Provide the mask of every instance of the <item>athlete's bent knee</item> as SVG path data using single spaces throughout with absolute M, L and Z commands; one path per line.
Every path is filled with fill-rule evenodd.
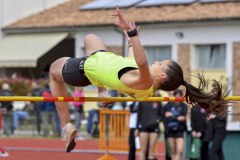
M 87 41 L 97 39 L 95 38 L 99 39 L 100 38 L 96 35 L 94 34 L 89 34 L 84 37 L 84 41 Z
M 64 57 L 62 58 L 61 58 L 52 63 L 50 67 L 49 72 L 50 78 L 55 79 L 62 79 L 62 69 L 66 61 L 69 57 Z

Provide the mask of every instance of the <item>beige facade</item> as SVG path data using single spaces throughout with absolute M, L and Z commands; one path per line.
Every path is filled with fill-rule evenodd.
M 233 74 L 233 87 L 234 85 L 233 91 L 233 95 L 240 95 L 240 42 L 234 42 L 233 45 L 233 69 L 234 67 Z
M 112 52 L 119 55 L 123 55 L 123 47 L 121 46 L 107 46 L 108 51 Z
M 191 70 L 190 66 L 191 52 L 191 45 L 189 44 L 179 44 L 178 47 L 178 62 L 181 67 L 182 67 L 184 75 L 184 79 L 188 82 L 190 82 L 190 76 L 187 75 L 190 75 Z
M 240 94 L 240 42 L 234 42 L 233 45 L 233 69 L 234 67 L 233 72 L 233 78 L 232 91 L 234 96 L 239 96 Z M 235 103 L 233 109 L 233 110 L 235 113 L 239 113 L 240 111 L 240 105 L 239 103 Z

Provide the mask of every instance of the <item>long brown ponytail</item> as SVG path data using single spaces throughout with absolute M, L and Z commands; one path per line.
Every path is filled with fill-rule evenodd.
M 223 87 L 221 83 L 215 80 L 212 80 L 212 90 L 209 92 L 207 92 L 208 86 L 208 84 L 205 79 L 204 76 L 198 73 L 196 77 L 200 80 L 199 84 L 197 88 L 190 84 L 185 81 L 182 82 L 182 86 L 183 84 L 186 88 L 186 91 L 185 96 L 187 103 L 193 105 L 197 104 L 204 109 L 209 113 L 224 114 L 227 112 L 229 104 L 229 101 L 225 100 L 224 98 L 228 95 L 230 91 L 226 91 L 228 90 L 226 88 L 223 92 Z
M 201 107 L 205 109 L 208 113 L 213 113 L 222 114 L 226 113 L 230 102 L 224 99 L 229 93 L 231 91 L 224 90 L 226 91 L 223 91 L 223 87 L 221 83 L 215 80 L 213 80 L 212 87 L 213 89 L 209 92 L 207 92 L 208 86 L 208 84 L 202 74 L 197 74 L 197 76 L 196 77 L 200 80 L 199 85 L 197 88 L 192 85 L 188 83 L 184 80 L 182 68 L 175 62 L 171 61 L 167 70 L 166 71 L 167 76 L 168 74 L 168 79 L 164 81 L 160 84 L 162 90 L 168 91 L 172 91 L 177 89 L 180 85 L 184 85 L 186 88 L 186 92 L 185 96 L 187 103 L 193 105 L 197 104 Z

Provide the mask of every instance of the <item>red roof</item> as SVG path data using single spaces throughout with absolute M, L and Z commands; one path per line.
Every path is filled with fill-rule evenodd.
M 192 21 L 221 20 L 225 20 L 240 19 L 240 1 L 234 2 L 227 2 L 205 3 L 195 2 L 191 4 L 179 5 L 167 5 L 148 7 L 133 7 L 129 8 L 121 9 L 124 15 L 130 19 L 134 19 L 136 22 L 143 23 L 158 23 L 179 22 Z M 96 26 L 99 25 L 110 25 L 114 24 L 114 18 L 110 15 L 115 11 L 112 9 L 90 10 L 79 10 L 80 6 L 92 1 L 90 0 L 70 0 L 65 3 L 44 11 L 40 13 L 27 17 L 12 24 L 4 28 L 7 29 L 16 29 L 39 28 L 64 27 Z

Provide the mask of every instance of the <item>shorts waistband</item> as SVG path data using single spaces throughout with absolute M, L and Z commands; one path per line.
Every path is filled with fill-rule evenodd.
M 82 57 L 79 63 L 79 70 L 86 79 L 87 77 L 84 70 L 84 64 L 86 60 L 88 57 Z
M 94 52 L 89 56 L 96 54 L 98 52 L 108 52 L 105 50 L 98 50 Z
M 81 73 L 82 73 L 85 78 L 87 78 L 87 77 L 84 70 L 84 64 L 86 60 L 89 56 L 85 56 L 86 57 L 82 57 L 80 62 L 79 65 L 79 69 Z M 98 52 L 108 52 L 105 50 L 100 50 L 93 52 L 90 56 L 91 56 L 97 53 Z

